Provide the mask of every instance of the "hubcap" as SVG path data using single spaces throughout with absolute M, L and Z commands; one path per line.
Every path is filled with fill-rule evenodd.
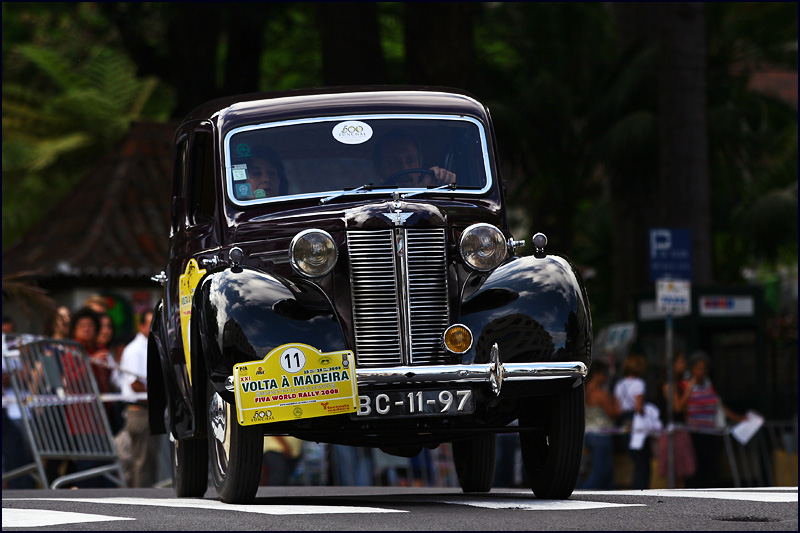
M 227 470 L 229 443 L 229 438 L 227 414 L 227 405 L 218 393 L 214 392 L 209 403 L 209 429 L 213 437 L 212 444 L 213 460 L 219 473 L 224 476 Z

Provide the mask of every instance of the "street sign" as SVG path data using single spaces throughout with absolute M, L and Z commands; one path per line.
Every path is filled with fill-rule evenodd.
M 689 281 L 681 280 L 660 280 L 656 282 L 656 298 L 658 311 L 666 315 L 679 316 L 687 315 L 691 313 L 691 285 Z
M 687 229 L 654 228 L 649 231 L 650 249 L 650 272 L 652 282 L 662 279 L 692 280 L 691 231 Z

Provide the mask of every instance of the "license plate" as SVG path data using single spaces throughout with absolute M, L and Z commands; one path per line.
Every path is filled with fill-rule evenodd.
M 433 390 L 370 392 L 359 395 L 359 403 L 357 412 L 352 416 L 359 419 L 431 416 L 445 416 L 468 414 L 473 413 L 475 409 L 474 395 L 470 389 L 462 390 Z

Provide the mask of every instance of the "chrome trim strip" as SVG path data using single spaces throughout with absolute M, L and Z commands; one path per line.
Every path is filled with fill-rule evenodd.
M 568 378 L 584 378 L 587 373 L 587 366 L 583 362 L 573 361 L 574 362 L 520 363 L 499 364 L 493 362 L 482 364 L 460 365 L 425 366 L 355 369 L 359 385 L 386 384 L 439 383 L 490 383 L 499 381 L 532 381 Z

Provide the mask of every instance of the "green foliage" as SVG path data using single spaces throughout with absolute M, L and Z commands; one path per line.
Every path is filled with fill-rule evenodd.
M 320 40 L 317 30 L 313 3 L 298 3 L 294 9 L 287 9 L 269 20 L 264 32 L 265 41 L 262 56 L 260 90 L 267 91 L 276 91 L 307 87 L 319 86 L 321 82 L 320 74 L 321 68 Z
M 156 78 L 137 78 L 135 65 L 122 53 L 114 49 L 85 43 L 87 48 L 77 61 L 64 50 L 37 44 L 27 43 L 12 47 L 4 57 L 18 75 L 3 84 L 2 96 L 3 106 L 3 248 L 15 241 L 63 197 L 90 166 L 100 159 L 129 129 L 131 122 L 143 116 L 146 108 L 150 118 L 166 120 L 169 110 L 169 100 L 162 100 L 161 105 L 148 107 L 158 85 Z M 30 75 L 37 81 L 29 86 L 26 82 Z

